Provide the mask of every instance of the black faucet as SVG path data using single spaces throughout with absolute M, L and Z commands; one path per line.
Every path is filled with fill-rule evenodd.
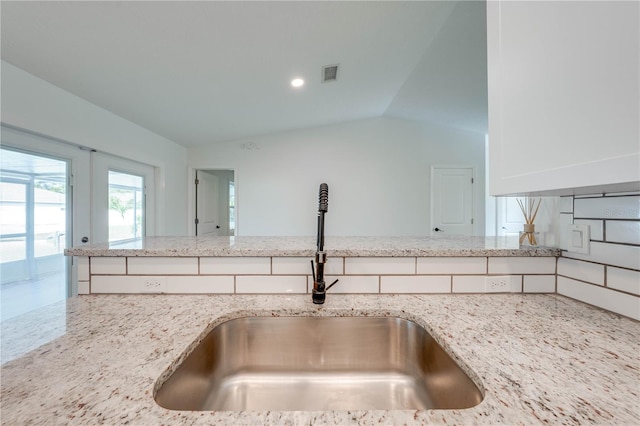
M 317 237 L 317 249 L 315 257 L 315 268 L 313 259 L 311 265 L 314 282 L 312 293 L 312 300 L 314 304 L 324 304 L 327 290 L 338 282 L 337 278 L 330 286 L 325 286 L 324 275 L 324 265 L 327 259 L 326 253 L 324 250 L 324 216 L 328 209 L 328 184 L 322 183 L 319 189 L 319 203 L 318 214 Z

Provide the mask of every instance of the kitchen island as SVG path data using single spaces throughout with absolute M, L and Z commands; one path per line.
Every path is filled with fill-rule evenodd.
M 312 305 L 309 295 L 119 295 L 79 296 L 2 323 L 2 359 L 14 358 L 2 365 L 1 411 L 3 424 L 105 424 L 110 425 L 279 424 L 542 424 L 640 424 L 640 323 L 558 295 L 512 294 L 345 295 L 329 294 L 325 306 Z M 473 379 L 484 394 L 484 400 L 474 408 L 458 410 L 278 412 L 188 412 L 167 410 L 154 403 L 153 394 L 157 379 L 175 365 L 189 347 L 215 325 L 232 318 L 260 315 L 396 316 L 412 320 L 425 327 Z M 18 349 L 50 332 L 55 339 L 22 355 Z
M 258 293 L 281 294 L 311 293 L 312 280 L 310 262 L 316 255 L 315 237 L 149 237 L 131 242 L 81 246 L 66 250 L 65 254 L 74 256 L 78 265 L 78 294 L 144 293 L 253 294 Z M 556 260 L 561 250 L 547 247 L 519 248 L 517 238 L 494 237 L 439 236 L 435 237 L 327 237 L 324 245 L 328 260 L 324 268 L 327 279 L 341 281 L 331 291 L 335 293 L 366 294 L 503 292 L 554 293 L 555 289 Z M 501 286 L 489 288 L 488 277 L 499 277 Z

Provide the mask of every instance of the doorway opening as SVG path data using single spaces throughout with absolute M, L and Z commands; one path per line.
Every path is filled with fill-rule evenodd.
M 0 186 L 0 265 L 1 269 L 0 296 L 2 307 L 1 320 L 7 319 L 65 299 L 69 294 L 67 274 L 67 260 L 63 253 L 70 240 L 71 191 L 69 185 L 69 161 L 43 155 L 2 147 L 1 151 Z
M 195 216 L 194 220 L 196 236 L 236 236 L 236 191 L 234 170 L 226 169 L 204 169 L 195 171 Z

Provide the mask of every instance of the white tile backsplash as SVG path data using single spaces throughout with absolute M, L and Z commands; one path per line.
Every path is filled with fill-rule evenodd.
M 417 260 L 417 274 L 485 274 L 487 271 L 487 257 L 435 257 L 427 258 L 419 257 Z
M 166 284 L 166 293 L 183 294 L 223 294 L 234 293 L 234 276 L 168 276 Z
M 606 234 L 606 242 L 623 243 L 640 245 L 640 221 L 618 221 L 608 220 L 605 222 Z
M 604 265 L 591 263 L 572 259 L 560 258 L 558 261 L 558 275 L 562 275 L 571 278 L 588 282 L 599 285 L 604 285 L 605 269 Z
M 239 274 L 248 275 L 250 274 L 263 275 L 271 273 L 271 257 L 200 257 L 200 274 L 215 274 L 219 275 L 230 274 L 228 275 Z M 300 263 L 302 258 L 296 258 Z
M 81 295 L 90 294 L 90 282 L 88 281 L 78 281 L 78 294 Z
M 556 268 L 556 259 L 552 257 L 490 257 L 488 264 L 488 274 L 555 274 Z
M 90 257 L 90 268 L 91 274 L 105 274 L 103 275 L 112 274 L 127 274 L 127 265 L 126 267 L 127 259 L 124 257 Z
M 564 197 L 560 197 L 559 208 L 559 213 L 573 213 L 573 197 L 571 196 L 562 196 Z
M 307 276 L 252 276 L 236 276 L 236 293 L 307 293 Z
M 523 293 L 555 293 L 556 289 L 556 275 L 525 275 L 523 278 Z
M 378 274 L 415 274 L 416 268 L 416 258 L 412 257 L 351 257 L 345 259 L 345 274 L 361 275 Z
M 163 275 L 185 275 L 189 274 L 198 275 L 198 257 L 127 257 L 129 275 L 130 274 Z
M 640 271 L 636 271 L 607 266 L 606 270 L 607 272 L 607 287 L 635 294 L 640 296 Z
M 90 277 L 89 258 L 87 257 L 75 257 L 74 259 L 77 265 L 78 273 L 78 281 L 89 281 Z
M 567 239 L 569 234 L 569 227 L 573 222 L 573 214 L 560 214 L 558 221 L 558 228 L 557 228 L 554 236 L 556 242 L 555 246 L 556 246 L 562 249 L 568 249 Z
M 589 284 L 563 277 L 558 277 L 558 293 L 602 308 L 638 320 L 640 320 L 640 297 L 623 293 L 603 287 Z
M 581 254 L 569 252 L 562 252 L 563 257 L 578 259 L 626 268 L 640 270 L 640 247 L 610 243 L 595 242 L 593 240 L 590 245 L 590 254 Z
M 607 196 L 609 197 L 589 198 L 576 198 L 574 201 L 574 218 L 583 218 L 590 219 L 594 218 L 611 219 L 640 219 L 640 196 Z
M 343 294 L 350 293 L 379 293 L 379 277 L 372 275 L 361 276 L 349 275 L 326 275 L 325 278 L 326 285 L 328 286 L 336 280 L 334 279 L 339 279 L 339 282 L 334 285 L 328 292 L 329 293 Z M 308 276 L 308 291 L 310 294 L 313 287 L 313 278 Z
M 272 274 L 280 274 L 285 275 L 289 274 L 304 275 L 312 275 L 311 261 L 315 259 L 311 257 L 272 257 Z M 331 274 L 336 275 L 341 275 L 344 273 L 343 268 L 343 257 L 329 257 L 325 265 L 325 275 Z
M 417 275 L 415 276 L 381 276 L 380 293 L 451 293 L 451 276 L 434 276 L 436 275 L 424 276 Z
M 92 275 L 91 282 L 91 293 L 102 293 L 106 294 L 113 293 L 143 293 L 144 280 L 148 277 L 140 276 L 124 276 L 102 275 Z
M 452 291 L 455 293 L 485 293 L 485 276 L 454 276 L 453 278 Z

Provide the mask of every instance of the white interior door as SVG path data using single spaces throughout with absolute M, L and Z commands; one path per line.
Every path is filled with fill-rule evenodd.
M 196 171 L 196 236 L 213 235 L 219 235 L 220 226 L 219 211 L 219 180 L 216 175 L 203 171 Z
M 92 152 L 92 188 L 91 203 L 92 207 L 91 222 L 92 234 L 94 243 L 123 241 L 135 239 L 146 235 L 151 236 L 155 235 L 155 170 L 152 166 L 98 152 Z
M 432 171 L 432 181 L 431 196 L 432 216 L 431 231 L 432 235 L 442 234 L 449 235 L 473 235 L 474 226 L 473 221 L 473 168 L 437 167 L 433 166 Z
M 513 235 L 517 235 L 523 229 L 524 219 L 522 212 L 516 200 L 516 197 L 497 197 L 496 201 L 497 203 L 496 215 L 497 225 L 497 231 L 496 235 L 500 236 Z

